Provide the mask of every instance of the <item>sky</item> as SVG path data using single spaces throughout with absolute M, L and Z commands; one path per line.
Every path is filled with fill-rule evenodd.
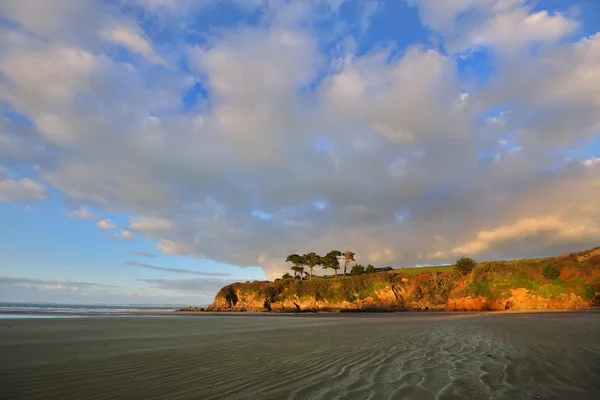
M 551 255 L 600 245 L 600 1 L 551 0 L 1 0 L 0 9 L 0 301 L 23 302 L 209 304 L 217 290 L 228 282 L 276 278 L 290 269 L 284 261 L 288 254 L 351 249 L 359 263 L 394 267 L 451 263 L 463 255 L 481 260 Z

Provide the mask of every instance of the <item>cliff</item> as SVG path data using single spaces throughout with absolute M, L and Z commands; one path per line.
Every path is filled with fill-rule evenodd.
M 312 281 L 293 279 L 278 279 L 274 281 L 257 281 L 227 285 L 221 289 L 206 311 L 269 311 L 278 312 L 301 311 L 376 311 L 429 310 L 449 311 L 492 310 L 540 310 L 583 309 L 600 306 L 600 247 L 596 249 L 549 258 L 486 262 L 478 263 L 470 272 L 462 273 L 452 268 L 446 268 L 447 272 L 416 268 L 350 276 L 345 279 L 314 277 Z

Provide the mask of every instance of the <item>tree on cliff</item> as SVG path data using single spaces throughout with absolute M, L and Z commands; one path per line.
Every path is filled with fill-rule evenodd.
M 302 256 L 304 262 L 309 269 L 310 273 L 310 280 L 312 280 L 313 270 L 314 267 L 322 264 L 322 257 L 317 254 L 313 252 L 312 252 Z
M 295 265 L 290 268 L 294 271 L 294 277 L 299 276 L 300 280 L 304 279 L 303 278 L 304 270 L 304 266 L 300 265 Z
M 337 250 L 333 250 L 328 253 L 322 259 L 322 265 L 324 269 L 334 269 L 335 273 L 335 277 L 337 280 L 337 272 L 340 268 L 338 256 L 339 257 L 341 256 L 341 252 Z
M 351 261 L 355 261 L 354 257 L 355 253 L 348 250 L 347 250 L 342 254 L 344 261 L 344 269 L 343 278 L 345 279 L 347 268 Z
M 461 257 L 456 261 L 455 266 L 456 271 L 458 271 L 461 275 L 465 275 L 469 273 L 475 268 L 476 264 L 476 262 L 471 258 L 465 257 Z
M 351 274 L 355 276 L 360 275 L 365 273 L 365 268 L 363 265 L 357 264 L 353 266 L 351 270 Z
M 290 262 L 294 265 L 290 268 L 294 271 L 294 276 L 300 275 L 300 279 L 302 280 L 302 275 L 304 271 L 304 257 L 297 254 L 291 254 L 286 258 L 286 262 Z

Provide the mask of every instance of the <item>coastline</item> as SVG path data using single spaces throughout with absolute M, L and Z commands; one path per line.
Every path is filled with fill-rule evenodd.
M 394 310 L 386 312 L 358 311 L 349 312 L 331 311 L 306 312 L 250 311 L 183 311 L 179 310 L 165 311 L 135 311 L 104 313 L 90 313 L 52 312 L 48 313 L 33 311 L 6 311 L 0 312 L 0 321 L 5 317 L 42 318 L 100 318 L 147 317 L 175 317 L 179 318 L 188 317 L 228 316 L 235 317 L 284 317 L 289 316 L 307 318 L 334 318 L 338 317 L 345 318 L 380 317 L 400 318 L 414 316 L 472 316 L 526 315 L 567 314 L 573 316 L 595 314 L 600 315 L 600 308 L 595 307 L 589 309 L 567 310 L 515 310 L 493 311 L 443 311 L 433 310 L 429 311 L 417 310 L 400 311 Z

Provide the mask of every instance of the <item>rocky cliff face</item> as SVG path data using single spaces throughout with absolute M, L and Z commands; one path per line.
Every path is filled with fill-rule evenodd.
M 502 298 L 491 298 L 483 296 L 471 296 L 455 298 L 448 298 L 446 302 L 442 303 L 428 299 L 413 301 L 402 295 L 398 296 L 391 286 L 378 291 L 374 296 L 369 296 L 363 299 L 357 298 L 353 300 L 337 300 L 317 299 L 313 296 L 296 296 L 286 297 L 267 302 L 265 296 L 246 292 L 239 285 L 231 285 L 233 296 L 216 296 L 215 301 L 205 310 L 214 311 L 289 312 L 306 311 L 406 311 L 414 310 L 423 311 L 482 311 L 491 310 L 495 311 L 514 310 L 564 310 L 585 309 L 600 305 L 600 292 L 595 294 L 596 300 L 587 300 L 572 292 L 560 294 L 551 298 L 545 298 L 535 294 L 524 288 L 510 289 L 510 295 Z
M 258 282 L 235 283 L 222 288 L 206 311 L 263 311 L 280 312 L 303 311 L 363 311 L 424 310 L 469 311 L 492 310 L 555 310 L 582 309 L 600 306 L 600 256 L 592 251 L 545 259 L 489 262 L 478 264 L 469 274 L 461 275 L 456 272 L 437 273 L 404 274 L 399 270 L 337 279 L 315 279 L 311 281 L 301 281 L 293 279 Z M 556 265 L 560 270 L 560 277 L 551 279 L 544 277 L 542 272 L 548 264 Z

